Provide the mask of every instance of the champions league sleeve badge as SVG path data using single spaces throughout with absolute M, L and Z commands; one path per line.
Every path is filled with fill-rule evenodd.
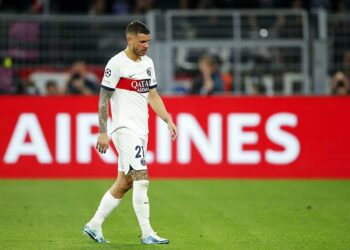
M 104 75 L 107 77 L 110 77 L 111 75 L 111 71 L 108 67 L 105 71 Z

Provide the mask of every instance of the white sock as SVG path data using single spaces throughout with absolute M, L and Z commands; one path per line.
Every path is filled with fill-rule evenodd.
M 151 227 L 149 219 L 150 215 L 150 208 L 147 193 L 149 182 L 148 180 L 141 180 L 137 181 L 133 181 L 133 206 L 140 226 L 142 231 L 142 238 L 144 238 L 148 236 L 153 233 L 152 227 Z
M 92 227 L 98 229 L 100 229 L 104 221 L 113 210 L 115 208 L 119 205 L 122 199 L 117 199 L 112 196 L 109 190 L 104 194 L 104 195 L 97 210 L 95 214 L 88 224 Z

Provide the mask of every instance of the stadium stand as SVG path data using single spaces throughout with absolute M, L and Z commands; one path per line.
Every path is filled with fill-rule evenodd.
M 126 1 L 122 0 L 112 1 L 105 0 L 87 1 L 67 4 L 67 1 L 6 1 L 0 3 L 0 57 L 1 61 L 0 74 L 1 78 L 0 93 L 4 94 L 23 93 L 18 89 L 30 80 L 42 95 L 46 90 L 45 82 L 53 79 L 60 88 L 64 85 L 69 70 L 76 61 L 84 61 L 87 65 L 87 70 L 99 80 L 105 64 L 110 57 L 125 47 L 124 34 L 125 25 L 131 20 L 139 19 L 147 23 L 153 34 L 153 44 L 150 53 L 156 64 L 158 79 L 162 83 L 160 91 L 172 94 L 185 94 L 190 92 L 192 82 L 198 73 L 198 60 L 205 54 L 212 54 L 218 59 L 225 88 L 224 93 L 276 95 L 307 94 L 331 94 L 331 79 L 339 71 L 350 78 L 350 45 L 347 29 L 350 19 L 348 1 L 311 1 L 306 4 L 301 0 L 279 1 L 275 0 L 265 1 L 256 0 L 242 1 L 219 0 L 215 1 L 195 1 L 181 0 L 166 4 L 162 1 Z

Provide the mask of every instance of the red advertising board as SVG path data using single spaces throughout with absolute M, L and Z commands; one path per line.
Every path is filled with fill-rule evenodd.
M 339 178 L 350 178 L 350 98 L 329 97 L 163 97 L 166 105 L 178 127 L 179 139 L 172 143 L 167 129 L 163 122 L 150 110 L 150 130 L 147 160 L 151 178 Z M 97 107 L 98 97 L 43 97 L 1 96 L 0 101 L 1 108 L 0 137 L 0 178 L 80 178 L 115 177 L 117 173 L 117 153 L 112 145 L 107 155 L 100 156 L 94 148 L 97 134 Z

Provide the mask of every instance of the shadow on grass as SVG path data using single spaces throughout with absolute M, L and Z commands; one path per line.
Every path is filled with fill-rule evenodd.
M 128 250 L 133 249 L 154 249 L 154 247 L 161 246 L 165 247 L 168 245 L 146 245 L 139 243 L 115 243 L 99 244 L 93 242 L 89 243 L 81 244 L 80 246 L 76 246 L 71 249 L 95 249 L 93 250 L 100 249 L 124 249 Z

